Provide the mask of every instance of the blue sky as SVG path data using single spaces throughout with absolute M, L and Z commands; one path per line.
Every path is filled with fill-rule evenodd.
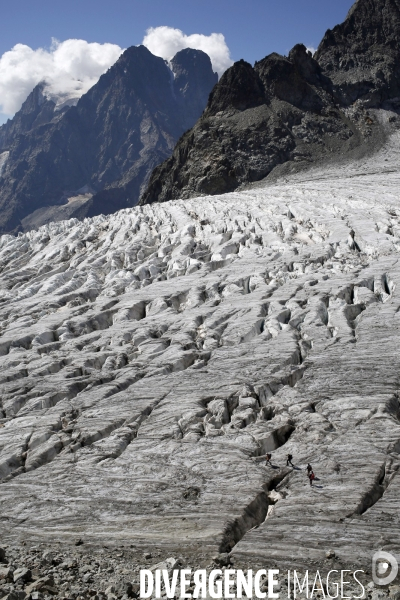
M 279 0 L 196 0 L 34 0 L 18 0 L 18 2 L 3 2 L 0 11 L 2 30 L 0 41 L 0 56 L 18 43 L 26 44 L 34 49 L 50 46 L 52 37 L 62 41 L 72 38 L 101 43 L 110 42 L 123 48 L 141 43 L 146 29 L 164 25 L 180 29 L 187 35 L 198 33 L 207 35 L 216 32 L 224 35 L 233 60 L 244 59 L 252 63 L 275 51 L 285 55 L 295 43 L 301 42 L 308 46 L 317 46 L 327 28 L 342 22 L 352 4 L 352 0 Z M 3 88 L 1 94 L 8 93 Z

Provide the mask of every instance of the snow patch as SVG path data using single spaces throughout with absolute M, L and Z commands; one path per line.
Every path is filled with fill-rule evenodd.
M 0 177 L 3 171 L 7 160 L 9 155 L 9 151 L 4 151 L 6 152 L 0 153 Z

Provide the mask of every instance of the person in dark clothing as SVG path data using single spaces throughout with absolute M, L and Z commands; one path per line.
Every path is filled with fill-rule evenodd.
M 313 471 L 312 466 L 311 467 L 310 463 L 308 463 L 307 467 L 306 467 L 308 475 Z
M 290 454 L 288 454 L 287 457 L 287 465 L 285 466 L 289 466 L 289 465 L 293 467 L 294 465 L 292 464 L 292 460 L 293 456 Z
M 267 453 L 266 456 L 266 464 L 269 464 L 271 467 L 272 465 L 271 461 L 272 455 L 271 453 Z

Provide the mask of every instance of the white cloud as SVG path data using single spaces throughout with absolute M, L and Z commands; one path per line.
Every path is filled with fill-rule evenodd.
M 316 50 L 317 49 L 312 46 L 308 46 L 307 49 L 307 51 L 311 52 L 312 55 L 314 55 L 316 51 Z
M 202 50 L 210 56 L 214 70 L 221 76 L 224 71 L 233 64 L 228 46 L 225 41 L 224 35 L 220 33 L 213 33 L 208 36 L 201 34 L 186 35 L 181 30 L 172 28 L 167 26 L 154 27 L 148 29 L 142 43 L 145 46 L 154 54 L 163 58 L 169 60 L 179 51 L 186 48 L 190 48 Z
M 101 74 L 105 72 L 118 58 L 123 51 L 118 45 L 110 44 L 89 43 L 85 40 L 71 39 L 61 42 L 53 39 L 50 49 L 39 48 L 35 50 L 24 44 L 18 44 L 0 57 L 0 112 L 12 115 L 17 111 L 34 87 L 40 82 L 45 80 L 47 84 L 46 92 L 52 97 L 58 98 L 69 97 L 79 97 L 97 82 Z

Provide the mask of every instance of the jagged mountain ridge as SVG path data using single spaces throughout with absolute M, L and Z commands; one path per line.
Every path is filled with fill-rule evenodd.
M 315 58 L 334 83 L 342 102 L 349 104 L 361 98 L 368 105 L 373 106 L 400 95 L 400 0 L 357 0 L 350 10 L 344 23 L 327 31 L 317 50 Z
M 44 92 L 45 84 L 40 82 L 28 96 L 21 108 L 15 115 L 15 116 L 0 127 L 0 153 L 8 151 L 18 136 L 24 135 L 43 124 L 50 122 L 55 117 L 60 117 L 63 111 L 55 112 L 56 103 L 46 97 Z
M 119 59 L 79 101 L 76 105 L 63 110 L 59 116 L 52 101 L 43 102 L 40 90 L 36 91 L 15 118 L 0 129 L 0 140 L 3 139 L 3 149 L 9 152 L 0 180 L 0 232 L 15 230 L 24 226 L 28 228 L 48 218 L 94 215 L 105 210 L 100 200 L 86 192 L 96 193 L 111 185 L 114 195 L 105 212 L 111 212 L 136 203 L 146 179 L 157 164 L 172 152 L 175 142 L 184 131 L 193 125 L 203 110 L 209 93 L 218 77 L 213 73 L 209 57 L 201 51 L 189 49 L 179 51 L 170 64 L 176 71 L 176 77 L 163 59 L 153 55 L 143 46 L 127 49 Z M 37 210 L 35 222 L 26 218 Z
M 286 171 L 296 168 L 296 162 L 305 164 L 373 144 L 379 145 L 380 140 L 375 138 L 377 131 L 368 113 L 368 107 L 377 106 L 389 101 L 392 108 L 399 108 L 400 82 L 400 23 L 399 0 L 358 0 L 349 13 L 344 23 L 326 33 L 314 57 L 309 54 L 303 45 L 296 45 L 286 58 L 274 53 L 252 66 L 242 61 L 234 64 L 223 76 L 211 95 L 206 110 L 196 125 L 182 137 L 170 158 L 156 168 L 141 201 L 145 203 L 227 192 L 267 176 L 278 166 L 287 162 Z

